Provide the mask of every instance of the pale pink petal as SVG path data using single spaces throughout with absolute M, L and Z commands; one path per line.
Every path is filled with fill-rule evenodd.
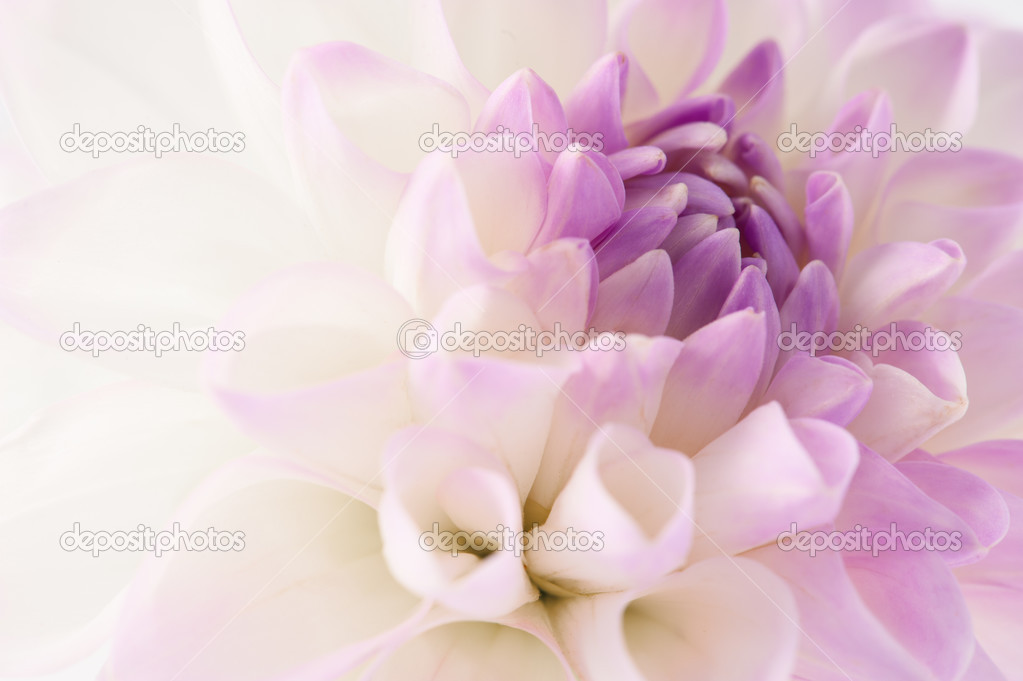
M 568 482 L 556 498 L 550 514 L 535 533 L 538 537 L 535 546 L 525 552 L 525 561 L 532 578 L 576 594 L 593 594 L 648 586 L 655 580 L 678 568 L 685 562 L 693 532 L 692 521 L 693 468 L 689 460 L 678 452 L 653 446 L 641 431 L 619 424 L 609 424 L 594 433 L 587 450 Z M 544 535 L 553 539 L 555 534 L 564 535 L 570 543 L 566 549 L 546 545 Z M 573 540 L 574 533 L 587 533 L 585 547 L 579 537 Z
M 710 681 L 755 678 L 765 681 L 786 681 L 791 678 L 798 645 L 796 602 L 785 583 L 758 563 L 741 558 L 720 558 L 701 562 L 672 575 L 656 586 L 644 591 L 563 600 L 554 605 L 554 620 L 567 655 L 584 678 L 594 681 L 668 681 L 685 677 Z
M 726 10 L 723 2 L 716 0 L 685 0 L 681 2 L 666 0 L 635 0 L 627 5 L 615 30 L 614 39 L 616 44 L 630 59 L 630 69 L 643 72 L 652 84 L 662 104 L 670 103 L 684 93 L 690 92 L 704 81 L 713 69 L 722 53 L 726 30 Z
M 645 433 L 649 433 L 658 410 L 666 377 L 679 354 L 681 342 L 666 337 L 648 338 L 640 336 L 628 336 L 624 350 L 617 352 L 582 352 L 582 366 L 566 381 L 556 404 L 550 432 L 538 474 L 527 503 L 527 519 L 535 514 L 546 518 L 558 492 L 566 484 L 599 424 L 614 422 L 634 427 Z
M 384 561 L 376 514 L 370 507 L 329 487 L 291 478 L 279 469 L 254 478 L 236 467 L 224 470 L 206 490 L 202 510 L 180 520 L 182 531 L 204 533 L 211 527 L 244 543 L 240 550 L 177 551 L 152 560 L 129 596 L 105 673 L 115 678 L 191 679 L 272 677 L 330 652 L 348 648 L 350 670 L 386 641 L 388 632 L 417 616 L 419 601 L 391 578 Z M 264 645 L 269 635 L 274 645 Z
M 956 297 L 940 301 L 927 317 L 936 327 L 958 333 L 962 346 L 957 352 L 967 378 L 970 407 L 963 419 L 938 435 L 927 446 L 930 451 L 943 451 L 987 439 L 1010 436 L 1023 415 L 1023 394 L 1014 380 L 1006 380 L 1010 376 L 1019 376 L 1023 366 L 1023 356 L 1018 351 L 1023 334 L 1023 311 L 1017 308 L 984 301 Z
M 845 55 L 833 83 L 841 85 L 840 97 L 847 97 L 872 88 L 883 89 L 892 99 L 896 122 L 903 131 L 922 132 L 929 128 L 935 131 L 953 131 L 967 129 L 976 115 L 979 75 L 978 56 L 974 40 L 963 25 L 916 19 L 894 18 L 867 29 Z M 939 83 L 929 82 L 928 75 L 937 71 L 945 74 Z
M 831 172 L 819 172 L 811 175 L 806 184 L 805 220 L 809 259 L 822 261 L 833 274 L 835 280 L 841 281 L 849 246 L 854 228 L 854 215 L 852 199 L 841 175 Z
M 220 318 L 239 294 L 279 268 L 318 257 L 323 251 L 294 204 L 265 181 L 226 163 L 206 158 L 130 161 L 13 204 L 0 212 L 0 305 L 7 320 L 55 348 L 60 337 L 79 323 L 82 331 L 133 332 L 145 325 L 155 333 L 172 332 L 178 323 L 183 333 L 241 330 L 219 327 Z M 75 355 L 117 370 L 174 385 L 194 387 L 202 354 L 181 348 L 165 352 L 99 352 L 97 357 L 80 349 Z
M 761 562 L 786 581 L 797 599 L 800 629 L 803 634 L 795 677 L 820 680 L 923 681 L 959 679 L 973 654 L 973 638 L 965 603 L 950 571 L 938 555 L 931 552 L 888 551 L 853 559 L 828 550 L 811 557 L 809 553 L 797 550 L 784 551 L 773 545 L 747 555 Z
M 553 141 L 550 136 L 559 134 L 566 135 L 568 127 L 565 113 L 555 91 L 533 71 L 527 68 L 515 72 L 499 85 L 489 97 L 474 126 L 475 131 L 501 135 L 506 130 L 516 135 L 513 149 L 522 149 L 517 141 L 523 132 L 528 136 L 520 138 L 538 146 L 525 145 L 524 151 L 536 149 L 548 166 L 553 165 L 559 149 L 543 145 L 540 138 L 533 138 L 534 130 L 548 136 L 547 139 Z
M 607 30 L 606 3 L 581 0 L 551 3 L 540 0 L 502 0 L 486 3 L 477 3 L 470 0 L 442 0 L 446 21 L 459 54 L 469 71 L 485 86 L 493 88 L 513 72 L 524 67 L 532 68 L 561 95 L 565 96 L 602 52 Z
M 833 521 L 859 459 L 855 440 L 839 427 L 818 419 L 796 419 L 790 422 L 778 403 L 770 403 L 753 411 L 741 422 L 702 449 L 693 460 L 698 483 L 695 498 L 695 518 L 698 532 L 693 549 L 693 559 L 725 553 L 736 554 L 773 541 L 794 522 L 808 528 Z
M 535 586 L 530 583 L 518 547 L 503 545 L 505 530 L 517 537 L 522 530 L 521 507 L 515 483 L 501 458 L 462 437 L 437 429 L 416 427 L 399 432 L 388 443 L 384 456 L 387 466 L 385 490 L 379 508 L 383 552 L 391 574 L 409 590 L 472 617 L 493 617 L 506 614 L 539 597 Z M 466 532 L 466 543 L 479 542 L 479 551 L 489 551 L 484 557 L 445 542 L 443 533 Z
M 965 265 L 964 253 L 954 241 L 942 239 L 931 243 L 903 242 L 884 244 L 859 253 L 851 259 L 840 286 L 841 306 L 840 327 L 850 329 L 859 324 L 872 330 L 880 329 L 885 323 L 918 315 L 945 293 L 958 279 Z
M 113 626 L 118 597 L 134 576 L 143 557 L 139 552 L 74 550 L 74 526 L 84 532 L 136 531 L 140 525 L 161 529 L 189 490 L 218 465 L 253 448 L 206 400 L 194 394 L 126 381 L 50 406 L 0 442 L 0 519 L 0 537 L 15 560 L 4 561 L 0 574 L 6 587 L 2 596 L 4 616 L 0 632 L 0 667 L 5 675 L 37 674 L 70 663 L 98 647 Z
M 516 295 L 533 310 L 543 330 L 553 331 L 557 326 L 571 332 L 584 329 L 596 303 L 598 279 L 597 262 L 589 242 L 585 240 L 564 238 L 553 241 L 530 252 L 523 264 L 523 268 L 504 287 Z
M 898 349 L 878 351 L 871 367 L 865 363 L 866 353 L 852 357 L 870 377 L 874 385 L 870 399 L 860 414 L 849 426 L 849 430 L 862 442 L 890 460 L 896 460 L 961 418 L 967 411 L 967 376 L 960 358 L 954 350 L 929 348 L 914 350 L 906 347 L 898 340 Z M 919 322 L 902 322 L 881 330 L 895 339 L 898 333 L 908 336 L 924 337 L 927 326 Z
M 280 273 L 246 294 L 223 322 L 245 330 L 244 352 L 211 354 L 206 367 L 206 383 L 223 408 L 245 432 L 276 453 L 298 457 L 336 479 L 354 494 L 377 490 L 382 486 L 380 450 L 389 433 L 411 422 L 403 358 L 395 351 L 420 327 L 408 328 L 413 313 L 395 291 L 365 272 L 337 264 L 306 265 Z
M 388 239 L 386 257 L 388 278 L 422 316 L 434 315 L 445 299 L 454 292 L 468 286 L 501 278 L 506 274 L 489 261 L 473 219 L 469 197 L 454 160 L 438 155 L 432 155 L 415 170 L 401 199 Z
M 982 272 L 989 264 L 1019 243 L 1023 228 L 1023 161 L 1000 152 L 966 148 L 956 153 L 915 154 L 892 177 L 887 187 L 874 229 L 878 241 L 927 241 L 940 238 L 951 238 L 961 247 L 967 259 L 964 281 Z

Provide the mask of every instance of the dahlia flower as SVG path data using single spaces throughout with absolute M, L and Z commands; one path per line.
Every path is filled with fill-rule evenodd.
M 238 680 L 976 681 L 1023 680 L 1023 358 L 1023 135 L 1011 115 L 1023 102 L 1023 80 L 1013 66 L 1023 34 L 944 17 L 922 0 L 391 1 L 377 4 L 217 0 L 149 5 L 118 0 L 99 8 L 56 0 L 0 4 L 0 92 L 9 115 L 0 224 L 0 304 L 15 377 L 63 376 L 31 386 L 27 402 L 57 401 L 13 423 L 1 445 L 4 560 L 0 578 L 0 675 L 55 671 L 101 650 L 103 680 Z M 172 130 L 210 131 L 201 150 L 68 152 L 67 133 Z M 171 330 L 210 330 L 208 346 L 66 353 L 69 331 Z M 83 545 L 81 533 L 188 535 L 185 550 Z M 862 140 L 898 133 L 947 135 L 956 147 L 879 152 Z M 801 131 L 841 143 L 794 151 L 785 133 Z M 215 329 L 238 334 L 239 348 L 214 347 Z M 879 343 L 879 331 L 928 342 Z M 214 150 L 220 131 L 245 149 Z M 535 338 L 585 340 L 536 349 Z

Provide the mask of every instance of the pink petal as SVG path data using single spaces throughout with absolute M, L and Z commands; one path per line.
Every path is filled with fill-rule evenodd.
M 778 371 L 763 398 L 763 402 L 777 401 L 791 417 L 811 417 L 825 420 L 844 427 L 856 417 L 866 404 L 872 391 L 872 382 L 865 372 L 850 361 L 834 356 L 815 357 L 795 356 Z
M 743 310 L 718 319 L 695 332 L 683 342 L 681 351 L 667 378 L 659 411 L 651 433 L 651 440 L 659 446 L 678 450 L 692 456 L 709 442 L 723 433 L 737 421 L 743 412 L 758 382 L 765 346 L 764 313 Z
M 591 437 L 601 424 L 613 422 L 634 427 L 645 433 L 650 432 L 652 415 L 657 413 L 666 377 L 679 354 L 681 342 L 666 337 L 648 338 L 630 335 L 622 352 L 582 352 L 582 366 L 565 383 L 556 405 L 544 453 L 527 504 L 527 518 L 535 514 L 546 517 L 559 490 L 565 485 L 582 456 Z
M 600 133 L 603 148 L 599 150 L 608 155 L 625 150 L 628 145 L 622 125 L 622 103 L 628 71 L 628 61 L 622 53 L 613 53 L 604 56 L 590 67 L 573 91 L 566 104 L 568 123 L 575 133 Z
M 540 232 L 534 241 L 534 246 L 544 244 L 558 238 L 573 237 L 591 239 L 597 236 L 618 219 L 624 206 L 625 193 L 620 177 L 604 156 L 591 152 L 568 151 L 559 155 L 549 179 L 546 214 Z
M 682 339 L 705 326 L 718 315 L 728 295 L 739 276 L 739 232 L 734 229 L 726 229 L 709 236 L 694 247 L 673 264 L 675 283 L 675 299 L 667 334 Z
M 650 336 L 662 335 L 667 327 L 673 298 L 673 281 L 670 259 L 664 251 L 653 249 L 603 280 L 599 285 L 596 307 L 590 323 L 598 330 L 614 329 L 627 333 L 635 333 Z
M 830 172 L 819 172 L 811 175 L 806 184 L 805 224 L 810 260 L 819 260 L 830 269 L 836 281 L 841 280 L 854 226 L 854 214 L 851 196 L 840 175 Z
M 928 244 L 913 242 L 902 242 L 886 244 L 863 251 L 851 259 L 840 289 L 842 303 L 840 326 L 849 329 L 858 324 L 873 330 L 881 328 L 885 323 L 918 315 L 949 289 L 962 273 L 965 263 L 963 252 L 955 242 L 943 239 Z
M 833 521 L 859 460 L 856 441 L 838 426 L 816 419 L 797 419 L 790 423 L 779 404 L 771 403 L 754 410 L 741 422 L 701 449 L 694 462 L 698 485 L 695 498 L 695 519 L 699 531 L 693 547 L 693 559 L 725 553 L 733 555 L 773 541 L 793 523 L 808 528 Z

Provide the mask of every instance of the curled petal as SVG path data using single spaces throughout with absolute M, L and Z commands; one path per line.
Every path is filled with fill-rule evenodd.
M 436 429 L 418 427 L 399 432 L 389 442 L 384 456 L 388 465 L 385 490 L 380 502 L 380 520 L 384 554 L 391 572 L 408 590 L 475 617 L 493 617 L 506 614 L 539 597 L 536 588 L 530 584 L 516 546 L 505 546 L 505 530 L 516 538 L 522 531 L 520 503 L 514 481 L 501 458 L 462 437 Z M 459 532 L 466 533 L 466 538 L 459 544 Z
M 770 542 L 793 523 L 808 528 L 833 521 L 859 459 L 855 440 L 840 427 L 818 419 L 795 419 L 790 423 L 778 403 L 770 403 L 755 410 L 738 424 L 702 449 L 694 460 L 698 486 L 695 499 L 696 524 L 700 533 L 694 543 L 693 558 L 720 554 L 736 554 Z
M 539 529 L 535 547 L 525 552 L 525 561 L 533 577 L 575 594 L 600 593 L 647 586 L 654 580 L 680 567 L 685 561 L 692 536 L 693 471 L 689 459 L 677 452 L 653 446 L 641 431 L 619 424 L 609 424 L 593 435 L 586 453 L 555 501 L 549 516 Z M 590 543 L 588 549 L 576 541 L 568 550 L 548 547 L 543 537 L 565 532 L 570 542 L 575 532 L 586 533 Z
M 703 561 L 674 574 L 648 590 L 565 600 L 554 605 L 554 620 L 567 656 L 586 678 L 595 681 L 667 681 L 681 677 L 713 681 L 744 678 L 784 681 L 790 679 L 798 645 L 795 600 L 782 580 L 757 563 L 743 558 L 719 558 Z

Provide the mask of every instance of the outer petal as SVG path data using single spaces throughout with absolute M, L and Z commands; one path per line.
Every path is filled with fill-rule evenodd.
M 318 264 L 286 271 L 264 282 L 240 300 L 225 321 L 246 330 L 245 352 L 212 355 L 206 367 L 206 382 L 224 409 L 244 430 L 278 454 L 296 456 L 332 476 L 356 495 L 381 487 L 381 448 L 389 433 L 409 423 L 411 416 L 405 384 L 405 367 L 395 349 L 414 346 L 414 334 L 424 332 L 403 300 L 382 282 L 361 271 L 335 264 Z
M 935 553 L 898 551 L 852 559 L 829 551 L 812 556 L 799 550 L 786 553 L 773 545 L 749 554 L 783 578 L 792 589 L 798 604 L 800 628 L 804 635 L 794 676 L 825 681 L 879 681 L 957 680 L 971 660 L 974 642 L 965 603 L 947 566 Z
M 74 550 L 73 526 L 85 532 L 136 531 L 140 524 L 160 531 L 188 490 L 220 463 L 249 451 L 251 444 L 236 434 L 208 401 L 193 394 L 131 382 L 110 386 L 49 407 L 0 443 L 2 475 L 0 537 L 16 560 L 4 561 L 2 572 L 4 616 L 0 634 L 0 668 L 7 674 L 35 674 L 82 657 L 103 640 L 113 623 L 115 600 L 133 577 L 142 558 L 139 552 Z
M 432 131 L 456 132 L 469 130 L 469 107 L 453 86 L 383 57 L 363 47 L 348 43 L 328 43 L 300 51 L 287 72 L 282 92 L 289 155 L 306 208 L 321 234 L 338 256 L 377 272 L 381 268 L 388 227 L 408 172 L 425 156 L 423 141 Z
M 896 18 L 868 28 L 846 54 L 834 83 L 841 83 L 843 99 L 871 88 L 883 89 L 892 97 L 897 122 L 903 130 L 922 132 L 929 128 L 935 131 L 953 131 L 967 129 L 976 115 L 979 70 L 976 46 L 966 27 L 956 24 L 914 19 Z M 921 88 L 920 84 L 933 69 L 937 69 L 946 76 L 935 87 Z
M 664 681 L 681 678 L 695 678 L 708 681 L 747 678 L 782 681 L 790 678 L 798 643 L 794 598 L 781 580 L 755 562 L 742 559 L 720 558 L 701 562 L 675 574 L 649 590 L 566 600 L 555 605 L 554 621 L 567 654 L 583 677 L 595 681 Z
M 172 331 L 176 322 L 188 333 L 213 327 L 238 295 L 277 268 L 317 257 L 321 252 L 294 205 L 263 181 L 226 163 L 205 159 L 163 160 L 131 163 L 97 173 L 10 206 L 0 213 L 0 304 L 11 321 L 57 348 L 58 338 L 78 321 L 84 331 L 135 331 L 142 324 L 157 332 Z M 176 385 L 193 385 L 201 353 L 180 349 L 157 355 L 151 352 L 101 352 L 99 361 L 111 367 Z M 240 331 L 216 326 L 218 331 Z
M 849 429 L 862 442 L 891 460 L 896 460 L 961 418 L 967 411 L 967 377 L 959 357 L 953 350 L 922 349 L 916 351 L 901 347 L 877 353 L 872 367 L 866 365 L 865 355 L 851 356 L 869 375 L 874 385 L 870 400 L 858 417 L 849 425 Z M 924 325 L 918 322 L 901 322 L 884 330 L 893 337 L 892 329 L 903 334 L 923 333 Z
M 532 68 L 560 94 L 565 95 L 600 54 L 605 40 L 607 16 L 605 3 L 576 0 L 560 3 L 549 3 L 542 0 L 515 1 L 505 0 L 484 4 L 463 0 L 441 0 L 446 20 L 458 52 L 469 71 L 487 87 L 494 87 L 515 70 L 528 66 Z
M 373 509 L 328 487 L 290 478 L 278 470 L 256 477 L 237 467 L 225 470 L 196 500 L 191 515 L 182 519 L 183 530 L 212 527 L 219 532 L 242 533 L 243 551 L 182 551 L 151 561 L 129 597 L 126 614 L 115 639 L 107 673 L 115 678 L 188 679 L 224 678 L 239 674 L 249 677 L 269 677 L 287 672 L 313 658 L 341 648 L 348 649 L 350 669 L 384 643 L 388 632 L 416 616 L 418 600 L 395 583 L 385 567 Z M 261 645 L 271 635 L 273 646 Z
M 888 183 L 873 230 L 875 238 L 882 242 L 907 240 L 922 241 L 943 238 L 953 239 L 962 249 L 967 261 L 963 279 L 973 278 L 1009 249 L 1018 247 L 1023 229 L 1023 161 L 1000 152 L 966 148 L 956 153 L 915 154 L 894 174 Z
M 661 102 L 667 103 L 698 86 L 710 73 L 720 57 L 725 39 L 726 13 L 724 3 L 716 0 L 686 0 L 682 2 L 672 2 L 668 0 L 635 0 L 627 4 L 616 27 L 615 38 L 618 47 L 630 57 L 632 67 L 642 71 L 652 84 Z M 635 96 L 630 91 L 626 97 Z
M 5 105 L 35 163 L 50 181 L 59 183 L 123 161 L 124 153 L 107 152 L 98 158 L 81 151 L 66 153 L 58 142 L 78 122 L 83 132 L 134 132 L 142 124 L 156 133 L 172 131 L 174 123 L 189 134 L 213 128 L 220 132 L 234 132 L 239 130 L 204 46 L 201 26 L 178 5 L 142 6 L 129 0 L 116 0 L 100 8 L 87 8 L 72 1 L 48 0 L 44 2 L 6 2 L 0 12 L 0 85 Z M 249 154 L 228 154 L 240 163 L 254 159 L 251 148 Z M 157 36 L 149 29 L 155 24 L 164 28 Z

